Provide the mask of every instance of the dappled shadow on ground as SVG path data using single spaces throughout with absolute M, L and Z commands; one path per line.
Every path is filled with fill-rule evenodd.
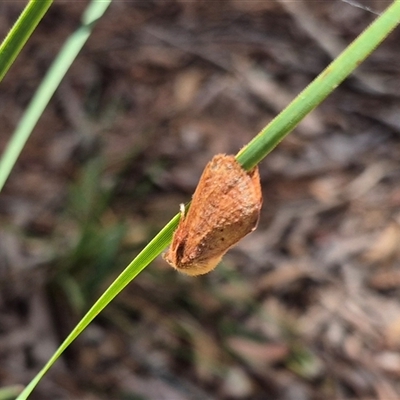
M 228 253 L 219 267 L 209 275 L 192 279 L 176 273 L 160 258 L 143 271 L 80 337 L 40 384 L 32 399 L 283 399 L 394 399 L 400 395 L 400 303 L 399 241 L 400 237 L 399 140 L 400 34 L 397 30 L 371 57 L 259 165 L 265 201 L 258 229 Z M 329 63 L 376 15 L 340 1 L 321 2 L 251 1 L 168 1 L 156 2 L 114 2 L 65 79 L 29 141 L 0 198 L 0 385 L 27 384 L 108 283 L 179 209 L 179 203 L 189 201 L 204 165 L 217 153 L 235 154 Z M 1 145 L 5 144 L 44 73 L 67 36 L 76 28 L 85 3 L 55 4 L 1 85 L 0 99 Z M 2 4 L 2 35 L 15 18 L 21 4 Z M 362 2 L 379 12 L 386 4 L 380 1 Z

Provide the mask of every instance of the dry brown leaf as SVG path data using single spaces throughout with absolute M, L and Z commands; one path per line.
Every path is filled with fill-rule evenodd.
M 289 348 L 285 344 L 279 343 L 263 343 L 241 337 L 233 337 L 228 340 L 228 345 L 233 351 L 246 360 L 252 365 L 260 368 L 260 367 L 283 361 L 287 356 L 289 352 Z
M 380 234 L 375 241 L 372 246 L 366 253 L 364 256 L 365 260 L 370 263 L 382 262 L 387 260 L 395 255 L 399 248 L 400 238 L 400 228 L 398 224 L 393 222 L 386 226 L 386 227 Z

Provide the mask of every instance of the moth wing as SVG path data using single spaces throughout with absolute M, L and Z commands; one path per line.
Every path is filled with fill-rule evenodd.
M 221 256 L 231 247 L 256 227 L 262 202 L 262 197 L 259 176 L 257 167 L 250 172 L 245 171 L 233 156 L 216 155 L 206 167 L 202 175 L 198 186 L 193 196 L 193 200 L 185 220 L 185 226 L 193 228 L 187 230 L 187 235 L 184 252 L 180 261 L 182 265 L 189 264 L 194 260 L 199 263 Z

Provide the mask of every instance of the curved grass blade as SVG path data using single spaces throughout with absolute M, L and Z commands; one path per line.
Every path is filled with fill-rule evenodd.
M 44 78 L 21 119 L 8 144 L 0 160 L 0 191 L 1 191 L 21 152 L 24 146 L 36 124 L 69 68 L 88 39 L 97 20 L 101 17 L 108 7 L 112 0 L 101 0 L 103 1 L 92 0 L 82 17 L 82 25 L 70 36 L 66 42 Z

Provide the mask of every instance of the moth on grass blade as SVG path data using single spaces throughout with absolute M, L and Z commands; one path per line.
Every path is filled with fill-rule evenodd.
M 241 239 L 257 227 L 262 203 L 262 196 L 258 166 L 249 171 L 244 170 L 233 155 L 218 154 L 206 166 L 193 196 L 191 204 L 186 215 L 184 205 L 181 205 L 181 218 L 172 240 L 169 250 L 164 254 L 164 258 L 171 266 L 179 271 L 193 276 L 205 274 L 214 269 L 221 260 L 224 254 Z

